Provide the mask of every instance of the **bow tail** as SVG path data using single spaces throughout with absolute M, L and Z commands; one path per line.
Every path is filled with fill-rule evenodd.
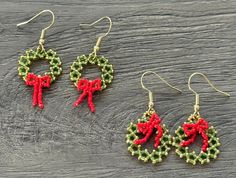
M 92 92 L 89 92 L 88 97 L 88 105 L 91 111 L 91 112 L 95 112 L 95 107 L 93 101 L 93 99 Z
M 88 92 L 84 91 L 83 92 L 79 97 L 73 104 L 74 107 L 78 106 L 81 102 L 82 104 L 83 99 L 86 97 L 87 93 Z
M 159 133 L 155 136 L 155 140 L 154 147 L 157 148 L 159 146 L 161 138 L 162 138 L 163 134 L 163 130 L 161 126 L 159 124 L 156 128 L 158 132 Z
M 38 89 L 38 97 L 37 95 L 38 99 L 38 104 L 39 108 L 43 109 L 44 108 L 44 104 L 42 98 L 42 86 L 40 82 Z
M 32 102 L 32 105 L 35 106 L 38 104 L 38 97 L 39 83 L 39 79 L 35 74 L 31 73 L 29 73 L 26 78 L 26 85 L 31 86 L 33 86 Z
M 208 137 L 205 131 L 203 130 L 201 130 L 200 133 L 203 139 L 203 142 L 201 150 L 204 152 L 206 152 L 206 151 L 208 147 Z
M 38 103 L 38 94 L 39 86 L 37 82 L 32 86 L 34 87 L 33 91 L 32 104 L 34 106 L 36 106 Z

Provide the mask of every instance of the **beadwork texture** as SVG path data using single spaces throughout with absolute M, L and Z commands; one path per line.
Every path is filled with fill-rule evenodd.
M 112 82 L 113 78 L 113 68 L 112 66 L 106 58 L 102 56 L 96 56 L 95 59 L 92 55 L 90 58 L 88 56 L 82 55 L 83 56 L 78 56 L 76 60 L 73 63 L 71 67 L 70 78 L 73 83 L 77 86 L 78 82 L 81 77 L 82 74 L 81 73 L 85 65 L 94 64 L 100 67 L 101 71 L 101 88 L 102 90 L 106 88 L 108 84 L 109 84 Z
M 190 151 L 188 146 L 185 145 L 186 141 L 188 141 L 194 137 L 190 138 L 187 136 L 185 131 L 183 127 L 179 126 L 179 127 L 175 132 L 176 136 L 172 138 L 174 139 L 172 144 L 176 147 L 176 153 L 182 158 L 186 159 L 186 162 L 194 165 L 198 162 L 202 164 L 209 163 L 211 158 L 212 159 L 216 159 L 218 154 L 219 154 L 219 150 L 218 148 L 220 145 L 219 138 L 217 137 L 217 133 L 216 129 L 212 126 L 207 128 L 206 130 L 207 142 L 207 143 L 208 144 L 204 143 L 204 136 L 203 138 L 203 142 L 202 149 L 198 155 L 197 155 L 195 151 Z M 199 118 L 201 117 L 195 115 L 191 115 L 187 122 L 183 123 L 186 124 L 199 124 L 199 122 L 203 118 Z M 189 144 L 193 143 L 196 139 L 192 139 Z M 206 123 L 201 125 L 206 126 Z M 207 147 L 203 147 L 205 146 L 207 145 Z
M 43 94 L 42 89 L 46 87 L 48 88 L 50 87 L 50 83 L 54 81 L 56 77 L 60 75 L 62 71 L 61 65 L 61 61 L 60 59 L 54 51 L 50 49 L 48 51 L 42 50 L 44 49 L 37 48 L 37 50 L 35 51 L 31 49 L 27 50 L 25 55 L 23 55 L 19 58 L 19 62 L 18 73 L 23 79 L 28 86 L 33 86 L 34 90 L 32 99 L 32 103 L 33 107 L 38 105 L 42 110 L 44 107 L 42 96 Z M 30 66 L 32 62 L 36 60 L 40 60 L 41 59 L 46 60 L 48 61 L 50 66 L 50 70 L 49 72 L 45 72 L 44 75 L 35 75 L 34 73 L 30 72 Z
M 130 123 L 129 127 L 127 129 L 128 132 L 126 136 L 126 141 L 128 145 L 128 150 L 131 154 L 133 156 L 139 157 L 137 158 L 145 162 L 151 161 L 154 165 L 155 164 L 162 161 L 163 157 L 167 156 L 170 149 L 171 141 L 171 137 L 169 134 L 169 132 L 164 124 L 160 124 L 161 129 L 162 133 L 160 138 L 156 137 L 154 145 L 155 149 L 151 151 L 147 150 L 149 149 L 144 149 L 142 145 L 134 143 L 141 138 L 143 138 L 142 134 L 138 131 L 138 127 L 137 125 L 141 123 L 148 123 L 150 120 L 153 113 L 147 112 L 145 112 L 140 120 L 139 118 L 137 123 Z M 156 129 L 156 133 L 155 131 L 153 132 L 157 134 L 157 137 L 160 134 L 160 128 Z M 156 138 L 158 138 L 159 139 L 158 146 L 156 145 Z
M 101 89 L 101 81 L 100 79 L 96 79 L 92 81 L 91 81 L 84 79 L 80 79 L 77 86 L 78 91 L 83 91 L 83 92 L 78 99 L 74 102 L 73 106 L 77 106 L 83 101 L 86 96 L 88 96 L 88 100 L 87 102 L 89 107 L 91 111 L 91 112 L 95 112 L 95 108 L 94 104 L 92 100 L 92 96 L 95 91 L 100 91 Z
M 33 106 L 34 106 L 38 105 L 42 110 L 44 107 L 44 105 L 42 99 L 42 90 L 44 87 L 48 88 L 50 87 L 51 77 L 48 75 L 43 76 L 43 77 L 35 75 L 36 74 L 30 73 L 29 73 L 26 78 L 26 85 L 35 87 L 34 88 L 33 96 L 33 100 L 32 102 Z

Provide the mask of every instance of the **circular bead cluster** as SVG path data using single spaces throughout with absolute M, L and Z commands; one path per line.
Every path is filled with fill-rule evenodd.
M 138 145 L 134 144 L 134 140 L 140 139 L 139 138 L 139 134 L 137 129 L 137 125 L 134 123 L 130 123 L 129 127 L 127 129 L 128 133 L 126 136 L 126 141 L 128 145 L 128 151 L 132 154 L 130 155 L 138 157 L 138 159 L 143 161 L 146 162 L 149 160 L 154 164 L 161 162 L 163 157 L 167 156 L 170 149 L 171 143 L 171 137 L 165 125 L 163 123 L 161 126 L 163 130 L 163 135 L 160 141 L 160 145 L 155 149 L 151 151 L 150 151 L 147 149 L 142 148 L 142 145 Z M 148 121 L 151 115 L 152 114 L 148 114 L 146 111 L 141 119 L 138 119 L 138 123 L 143 123 Z
M 177 136 L 173 137 L 173 143 L 172 143 L 176 148 L 176 152 L 180 157 L 181 158 L 185 158 L 187 163 L 190 163 L 194 165 L 198 162 L 202 164 L 209 163 L 210 161 L 210 159 L 216 159 L 218 154 L 219 154 L 219 150 L 218 148 L 220 145 L 219 138 L 217 138 L 217 133 L 216 129 L 212 126 L 206 131 L 206 133 L 208 137 L 208 147 L 206 151 L 206 152 L 201 151 L 198 155 L 195 152 L 195 151 L 190 152 L 188 147 L 184 147 L 180 146 L 180 143 L 187 138 L 187 137 L 184 132 L 183 127 L 178 126 L 180 127 L 175 131 L 176 135 Z M 201 117 L 191 115 L 187 122 L 185 123 L 193 123 L 197 121 Z
M 113 68 L 112 66 L 105 57 L 101 56 L 96 56 L 95 58 L 92 56 L 88 57 L 84 55 L 80 56 L 78 56 L 76 60 L 73 63 L 71 67 L 70 78 L 73 83 L 74 81 L 75 86 L 77 86 L 77 84 L 82 75 L 81 73 L 83 69 L 84 66 L 90 64 L 94 64 L 99 66 L 101 70 L 101 73 L 102 89 L 104 89 L 108 86 L 107 85 L 111 83 L 113 78 Z
M 27 50 L 25 55 L 22 55 L 19 60 L 18 74 L 22 77 L 25 82 L 28 74 L 30 71 L 30 66 L 32 62 L 32 61 L 42 59 L 44 59 L 48 61 L 50 65 L 50 72 L 46 72 L 45 75 L 49 75 L 51 78 L 51 82 L 53 82 L 56 78 L 56 77 L 60 75 L 62 71 L 61 65 L 61 61 L 60 59 L 55 52 L 51 49 L 50 49 L 47 51 L 46 51 L 39 48 L 35 51 L 31 49 Z

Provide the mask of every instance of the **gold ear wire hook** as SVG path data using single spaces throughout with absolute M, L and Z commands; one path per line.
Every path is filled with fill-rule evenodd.
M 151 71 L 147 71 L 143 73 L 141 77 L 141 84 L 142 88 L 148 91 L 149 95 L 149 110 L 153 109 L 154 105 L 153 98 L 153 94 L 148 88 L 144 86 L 143 81 L 144 74 L 145 76 L 147 73 L 151 73 L 154 74 L 162 81 L 171 88 L 179 92 L 180 93 L 181 93 L 183 92 L 179 89 L 170 84 L 163 78 L 158 74 L 155 72 Z
M 43 13 L 47 12 L 51 13 L 52 17 L 52 21 L 46 28 L 42 29 L 39 41 L 39 44 L 43 50 L 44 48 L 44 38 L 46 30 L 47 30 L 53 25 L 55 21 L 55 17 L 54 13 L 50 10 L 44 10 L 40 12 L 28 20 L 24 22 L 17 24 L 17 28 L 18 27 L 22 25 L 24 25 L 30 22 L 34 19 L 41 15 Z
M 90 27 L 94 25 L 104 19 L 108 19 L 109 23 L 109 27 L 107 32 L 99 37 L 98 37 L 95 47 L 94 45 L 94 50 L 92 54 L 94 54 L 94 57 L 96 57 L 96 53 L 99 51 L 100 47 L 100 45 L 102 38 L 106 37 L 110 32 L 112 27 L 112 21 L 110 17 L 106 16 L 103 17 L 94 22 L 90 24 L 80 24 L 80 26 L 88 26 Z
M 207 77 L 207 76 L 202 73 L 198 72 L 196 72 L 192 74 L 191 75 L 188 80 L 188 86 L 189 90 L 193 92 L 195 95 L 195 101 L 194 110 L 194 114 L 199 114 L 199 108 L 200 110 L 199 101 L 199 94 L 191 88 L 191 80 L 194 75 L 200 75 L 204 77 L 204 78 L 213 89 L 218 92 L 224 95 L 229 97 L 230 95 L 231 94 L 222 91 L 216 88 Z

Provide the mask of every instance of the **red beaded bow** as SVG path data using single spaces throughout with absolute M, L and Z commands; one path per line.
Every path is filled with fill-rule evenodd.
M 73 106 L 75 106 L 75 107 L 79 105 L 84 99 L 88 94 L 88 100 L 87 102 L 89 107 L 91 111 L 91 112 L 95 112 L 95 107 L 92 100 L 93 94 L 96 91 L 100 91 L 101 89 L 101 79 L 96 79 L 92 81 L 85 79 L 80 79 L 78 83 L 77 88 L 80 92 L 81 89 L 83 92 L 77 100 L 78 101 L 74 102 Z
M 157 148 L 160 142 L 160 140 L 163 135 L 163 130 L 161 126 L 160 125 L 161 120 L 157 114 L 155 113 L 153 114 L 152 114 L 148 122 L 144 123 L 139 123 L 137 124 L 138 132 L 139 132 L 145 135 L 145 137 L 141 139 L 138 139 L 134 141 L 134 144 L 138 145 L 141 144 L 146 143 L 148 139 L 149 139 L 153 132 L 154 128 L 156 128 L 158 132 L 155 138 L 155 140 L 154 147 Z
M 32 73 L 29 73 L 26 78 L 26 85 L 31 86 L 35 87 L 34 88 L 33 95 L 33 103 L 32 101 L 33 106 L 34 106 L 38 105 L 42 110 L 44 107 L 44 105 L 42 99 L 42 88 L 45 87 L 49 88 L 50 86 L 51 77 L 47 75 L 43 76 L 38 76 Z
M 193 123 L 189 123 L 183 124 L 183 128 L 186 135 L 189 137 L 188 140 L 183 141 L 179 144 L 184 147 L 189 145 L 194 142 L 198 133 L 202 136 L 203 140 L 203 144 L 201 149 L 204 153 L 205 152 L 208 146 L 208 137 L 206 133 L 206 131 L 209 127 L 208 124 L 209 123 L 202 118 L 197 121 L 199 122 Z

